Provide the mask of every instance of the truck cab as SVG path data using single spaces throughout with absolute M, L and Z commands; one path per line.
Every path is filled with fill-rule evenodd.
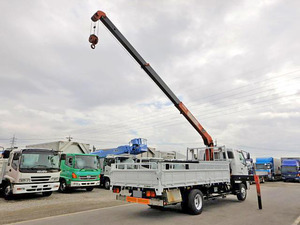
M 296 181 L 300 182 L 300 159 L 284 159 L 283 161 L 282 159 L 282 164 L 281 168 L 282 176 L 283 181 Z
M 277 179 L 281 179 L 281 163 L 280 159 L 275 158 L 271 157 L 267 157 L 263 158 L 256 158 L 255 171 L 257 176 L 258 174 L 264 180 L 269 180 L 273 181 Z
M 100 185 L 100 174 L 101 172 L 99 158 L 98 156 L 89 154 L 68 153 L 66 154 L 62 154 L 60 164 L 61 171 L 60 178 L 60 184 L 59 188 L 60 192 L 66 192 L 72 189 L 77 188 L 84 188 L 88 191 L 92 191 L 94 187 Z
M 35 193 L 41 193 L 45 196 L 50 196 L 53 191 L 57 191 L 59 187 L 59 176 L 60 172 L 59 163 L 59 155 L 57 151 L 46 149 L 24 149 L 20 150 L 14 149 L 10 151 L 5 151 L 2 158 L 0 158 L 0 187 L 2 190 L 3 194 L 6 199 L 10 199 L 14 195 L 18 194 Z

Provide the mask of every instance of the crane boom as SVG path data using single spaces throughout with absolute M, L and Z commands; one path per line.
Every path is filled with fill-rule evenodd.
M 122 34 L 110 20 L 103 11 L 97 11 L 91 18 L 92 22 L 97 22 L 99 19 L 115 37 L 129 53 L 138 63 L 141 67 L 150 77 L 166 95 L 180 112 L 189 122 L 196 130 L 201 136 L 205 145 L 209 147 L 214 147 L 213 141 L 211 137 L 208 133 L 192 114 L 187 108 L 177 97 L 167 85 L 149 64 L 143 58 Z M 91 34 L 89 40 L 93 49 L 98 42 L 98 38 L 95 34 Z M 206 155 L 206 160 L 213 160 L 213 148 L 207 148 Z

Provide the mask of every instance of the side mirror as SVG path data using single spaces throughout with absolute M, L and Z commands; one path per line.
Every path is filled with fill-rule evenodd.
M 66 154 L 62 154 L 61 156 L 61 160 L 66 160 Z
M 250 153 L 247 153 L 247 159 L 250 159 L 251 158 Z
M 10 154 L 10 150 L 6 150 L 1 154 L 3 154 L 3 158 L 9 158 Z

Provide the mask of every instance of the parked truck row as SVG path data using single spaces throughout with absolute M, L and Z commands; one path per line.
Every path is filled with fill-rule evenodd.
M 41 193 L 45 196 L 50 196 L 53 191 L 61 190 L 61 192 L 65 192 L 73 188 L 86 188 L 87 191 L 92 191 L 95 186 L 99 186 L 100 182 L 100 168 L 99 159 L 96 155 L 84 154 L 61 154 L 57 151 L 46 149 L 13 149 L 12 151 L 7 150 L 2 153 L 2 157 L 0 157 L 0 188 L 5 199 L 10 199 L 13 195 L 35 193 Z
M 91 154 L 79 153 L 66 153 L 56 150 L 38 148 L 14 149 L 8 149 L 0 153 L 0 189 L 6 199 L 10 199 L 13 195 L 31 193 L 41 193 L 45 196 L 50 196 L 53 191 L 68 192 L 76 188 L 83 188 L 90 192 L 97 186 L 104 185 L 106 189 L 110 189 L 110 169 L 112 163 L 122 162 L 138 154 L 141 154 L 147 151 L 147 140 L 142 138 L 135 138 L 130 141 L 129 145 L 125 145 L 110 149 L 96 151 Z M 63 144 L 61 148 L 65 149 L 66 144 Z M 40 144 L 43 146 L 49 146 L 49 144 Z
M 300 182 L 300 166 L 299 168 L 300 161 L 300 157 L 284 157 L 280 158 L 270 157 L 266 157 L 262 158 L 256 158 L 255 169 L 255 173 L 260 176 L 262 182 L 267 181 L 283 180 L 284 181 L 293 181 Z

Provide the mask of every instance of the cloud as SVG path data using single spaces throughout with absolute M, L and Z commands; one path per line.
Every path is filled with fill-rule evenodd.
M 263 1 L 259 2 L 247 1 L 154 1 L 132 1 L 119 0 L 101 2 L 102 9 L 138 51 L 152 66 L 174 92 L 187 106 L 211 135 L 218 143 L 238 147 L 244 146 L 248 150 L 258 155 L 287 155 L 290 150 L 299 155 L 299 99 L 299 73 L 300 51 L 299 40 L 300 28 L 295 21 L 299 20 L 299 2 Z M 125 144 L 132 138 L 139 136 L 147 138 L 149 144 L 161 150 L 177 150 L 185 153 L 186 147 L 204 145 L 201 138 L 154 83 L 102 25 L 99 26 L 99 43 L 94 51 L 90 49 L 88 41 L 91 15 L 100 8 L 94 1 L 33 1 L 29 4 L 15 0 L 8 2 L 1 2 L 2 13 L 0 42 L 1 46 L 0 103 L 0 145 L 8 146 L 10 137 L 16 133 L 19 146 L 55 139 L 62 139 L 71 134 L 75 140 L 87 142 L 100 148 L 111 147 L 117 143 Z

